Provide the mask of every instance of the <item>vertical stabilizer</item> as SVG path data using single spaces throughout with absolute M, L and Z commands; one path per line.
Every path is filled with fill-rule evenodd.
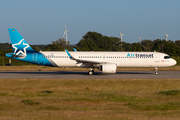
M 15 55 L 21 55 L 26 56 L 26 53 L 29 52 L 33 52 L 34 51 L 30 46 L 25 40 L 19 33 L 16 29 L 12 28 L 10 28 L 8 29 L 11 41 L 14 54 Z

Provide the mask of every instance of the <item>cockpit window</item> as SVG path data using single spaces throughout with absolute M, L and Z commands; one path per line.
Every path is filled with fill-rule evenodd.
M 169 59 L 171 57 L 169 56 L 164 56 L 164 59 Z

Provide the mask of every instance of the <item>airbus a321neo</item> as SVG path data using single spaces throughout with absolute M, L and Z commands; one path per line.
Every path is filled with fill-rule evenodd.
M 176 64 L 176 62 L 174 59 L 170 58 L 170 56 L 164 53 L 156 52 L 98 52 L 76 51 L 70 51 L 70 53 L 67 49 L 64 51 L 36 51 L 31 48 L 31 47 L 25 40 L 18 32 L 16 29 L 10 27 L 9 32 L 13 50 L 13 53 L 8 53 L 7 52 L 6 57 L 13 58 L 17 60 L 23 61 L 31 63 L 45 66 L 60 67 L 75 67 L 90 68 L 89 75 L 93 75 L 95 67 L 104 73 L 116 73 L 117 66 L 118 67 L 154 67 L 155 69 L 155 75 L 159 74 L 157 68 L 160 67 L 167 67 L 172 66 Z

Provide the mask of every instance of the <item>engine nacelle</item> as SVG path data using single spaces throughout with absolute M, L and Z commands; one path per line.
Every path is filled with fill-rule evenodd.
M 112 64 L 106 63 L 108 64 L 103 64 L 101 67 L 102 74 L 103 73 L 116 73 L 117 65 L 116 64 Z

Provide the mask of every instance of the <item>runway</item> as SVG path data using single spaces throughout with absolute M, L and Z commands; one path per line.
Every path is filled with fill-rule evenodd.
M 87 71 L 0 71 L 0 78 L 40 78 L 61 79 L 180 79 L 180 72 L 178 71 L 159 71 L 159 75 L 155 75 L 154 72 L 155 71 L 117 71 L 117 73 L 113 74 L 104 74 L 98 71 L 93 74 L 95 75 L 88 75 Z

